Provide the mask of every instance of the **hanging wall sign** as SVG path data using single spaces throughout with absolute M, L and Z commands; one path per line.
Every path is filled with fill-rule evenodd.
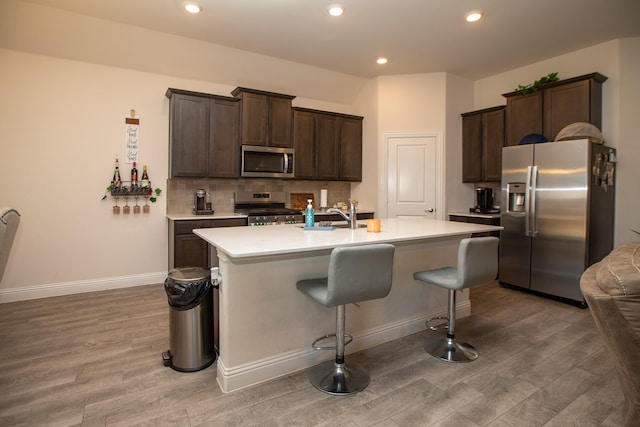
M 129 163 L 138 162 L 139 142 L 139 119 L 131 118 L 125 118 L 125 137 L 126 141 L 125 154 L 125 163 Z M 132 117 L 134 114 L 134 110 L 132 110 Z

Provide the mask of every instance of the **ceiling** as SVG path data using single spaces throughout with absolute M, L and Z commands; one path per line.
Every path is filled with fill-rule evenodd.
M 26 2 L 38 4 L 248 51 L 365 78 L 383 75 L 444 72 L 475 80 L 617 38 L 640 36 L 640 0 L 210 0 L 193 0 L 203 6 L 203 11 L 195 16 L 183 11 L 183 0 L 21 0 Z M 476 23 L 465 23 L 463 15 L 472 10 L 484 11 L 484 18 Z M 328 6 L 337 3 L 344 5 L 345 13 L 339 17 L 331 17 L 327 12 Z M 382 67 L 374 62 L 378 56 L 386 56 L 390 61 Z

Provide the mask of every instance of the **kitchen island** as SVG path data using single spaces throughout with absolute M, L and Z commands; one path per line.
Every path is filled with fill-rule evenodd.
M 219 356 L 217 362 L 217 381 L 224 392 L 233 391 L 303 369 L 334 357 L 332 351 L 314 351 L 310 343 L 317 337 L 335 331 L 335 309 L 321 306 L 296 289 L 296 281 L 309 278 L 326 277 L 330 251 L 336 247 L 389 242 L 396 246 L 392 290 L 386 298 L 347 306 L 346 329 L 355 339 L 346 349 L 347 354 L 399 338 L 425 329 L 424 321 L 429 317 L 445 315 L 447 306 L 447 291 L 438 287 L 424 286 L 412 278 L 415 271 L 455 265 L 459 241 L 471 234 L 499 230 L 500 227 L 417 218 L 381 219 L 381 233 L 370 233 L 364 228 L 353 230 L 339 227 L 329 231 L 304 230 L 301 225 L 197 229 L 193 232 L 217 249 L 221 282 L 219 293 Z M 458 299 L 458 317 L 468 315 L 471 310 L 467 292 Z

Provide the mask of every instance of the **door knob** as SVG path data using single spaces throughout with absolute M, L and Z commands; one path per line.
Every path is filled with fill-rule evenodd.
M 424 211 L 428 213 L 433 213 L 434 211 L 434 209 L 432 208 L 430 208 L 426 210 Z

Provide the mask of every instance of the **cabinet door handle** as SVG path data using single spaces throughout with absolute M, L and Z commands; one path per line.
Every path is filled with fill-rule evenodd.
M 424 211 L 428 213 L 432 213 L 434 212 L 434 208 L 430 208 Z

